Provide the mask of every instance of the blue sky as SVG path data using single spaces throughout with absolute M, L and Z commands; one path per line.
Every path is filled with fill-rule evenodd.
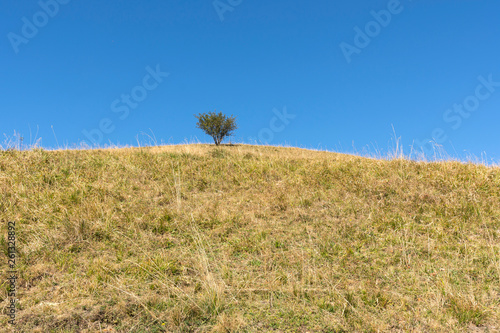
M 500 1 L 414 0 L 318 1 L 292 0 L 257 1 L 241 0 L 147 0 L 87 1 L 76 0 L 2 1 L 0 5 L 0 87 L 2 115 L 0 134 L 12 135 L 14 130 L 24 135 L 25 143 L 41 137 L 41 146 L 48 148 L 79 145 L 82 141 L 103 146 L 107 144 L 137 145 L 137 138 L 145 144 L 153 132 L 158 143 L 212 142 L 195 124 L 194 114 L 216 110 L 237 116 L 239 127 L 232 142 L 257 142 L 341 151 L 386 151 L 393 146 L 393 126 L 407 154 L 411 146 L 431 153 L 426 143 L 432 138 L 453 156 L 462 157 L 472 154 L 500 161 L 500 89 Z

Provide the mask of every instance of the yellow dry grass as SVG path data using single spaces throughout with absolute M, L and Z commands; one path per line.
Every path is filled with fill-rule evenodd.
M 500 331 L 500 169 L 456 162 L 421 163 L 403 159 L 383 160 L 301 149 L 239 145 L 216 148 L 208 145 L 181 145 L 132 149 L 45 151 L 41 149 L 0 152 L 0 212 L 2 249 L 7 253 L 7 221 L 16 221 L 19 281 L 16 332 L 433 332 Z M 8 300 L 7 274 L 3 274 L 0 303 L 4 314 Z M 0 315 L 0 331 L 12 332 L 5 315 Z

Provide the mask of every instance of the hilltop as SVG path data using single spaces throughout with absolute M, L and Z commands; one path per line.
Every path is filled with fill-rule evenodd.
M 17 332 L 282 332 L 471 331 L 486 332 L 500 329 L 500 169 L 456 162 L 423 163 L 401 159 L 383 160 L 301 149 L 239 145 L 218 147 L 207 145 L 184 145 L 141 148 L 51 151 L 0 151 L 0 212 L 2 249 L 7 253 L 7 221 L 16 221 L 18 286 Z M 0 303 L 4 314 L 8 303 L 6 282 L 0 292 Z M 11 331 L 6 315 L 0 315 L 0 331 Z M 2 282 L 8 278 L 3 269 Z

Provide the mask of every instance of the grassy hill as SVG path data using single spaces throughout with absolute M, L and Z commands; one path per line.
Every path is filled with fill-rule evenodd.
M 352 332 L 463 331 L 492 332 L 500 329 L 500 169 L 455 162 L 421 163 L 405 160 L 381 160 L 291 148 L 236 146 L 185 145 L 147 148 L 82 151 L 0 151 L 0 211 L 2 252 L 7 253 L 7 222 L 16 220 L 18 287 L 17 332 Z M 0 331 L 11 332 L 6 313 L 8 286 L 6 269 L 2 269 Z M 7 267 L 7 257 L 2 255 L 2 267 Z

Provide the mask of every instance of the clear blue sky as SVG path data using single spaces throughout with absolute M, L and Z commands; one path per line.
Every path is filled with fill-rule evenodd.
M 265 1 L 235 0 L 119 0 L 115 1 L 77 0 L 25 0 L 0 2 L 0 88 L 2 115 L 0 134 L 12 135 L 14 130 L 24 135 L 26 144 L 38 132 L 43 147 L 70 146 L 83 142 L 105 144 L 137 145 L 137 134 L 143 143 L 149 139 L 141 133 L 154 133 L 158 142 L 171 143 L 212 140 L 195 127 L 195 113 L 217 110 L 238 116 L 239 128 L 232 142 L 266 141 L 271 144 L 345 151 L 369 149 L 385 151 L 392 146 L 393 125 L 407 154 L 413 142 L 422 144 L 433 138 L 451 154 L 459 156 L 487 154 L 488 159 L 500 160 L 500 2 L 496 0 L 470 1 L 444 0 L 396 0 L 330 1 L 281 0 Z

